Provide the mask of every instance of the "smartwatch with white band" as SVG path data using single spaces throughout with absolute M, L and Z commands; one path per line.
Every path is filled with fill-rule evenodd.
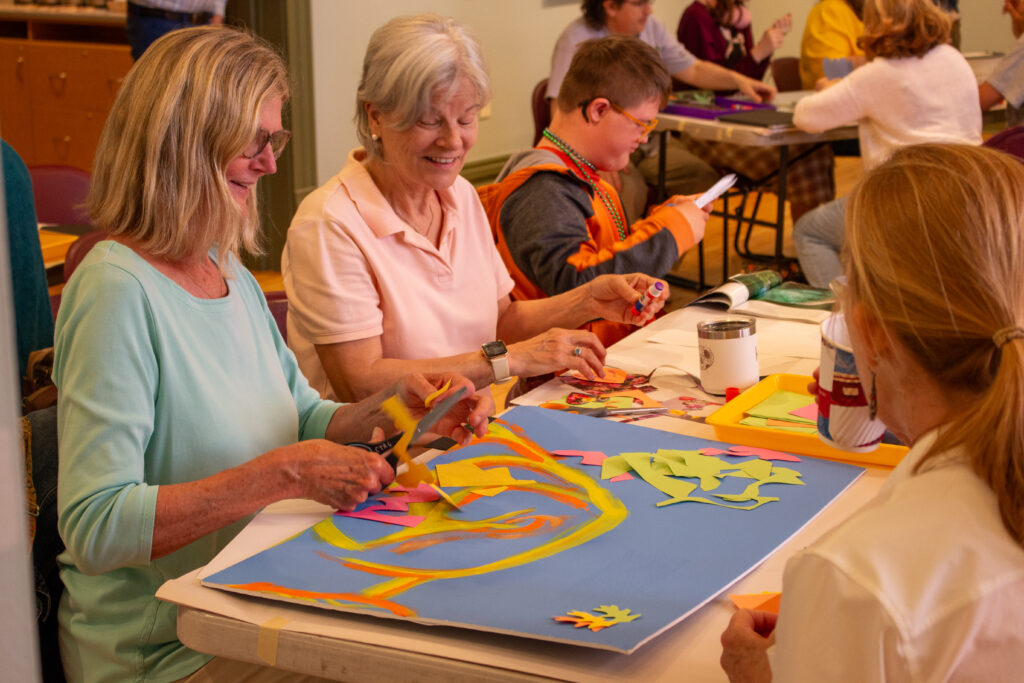
M 508 349 L 502 340 L 495 340 L 483 344 L 481 348 L 483 356 L 490 362 L 492 369 L 495 383 L 501 383 L 510 379 L 511 375 Z

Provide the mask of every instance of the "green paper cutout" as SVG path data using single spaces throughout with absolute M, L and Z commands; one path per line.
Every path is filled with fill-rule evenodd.
M 814 425 L 814 421 L 792 415 L 790 411 L 802 408 L 813 402 L 814 398 L 808 395 L 784 390 L 779 390 L 757 405 L 746 411 L 748 416 L 753 417 L 778 420 L 805 425 Z
M 739 424 L 747 426 L 805 434 L 813 434 L 817 432 L 816 426 L 800 426 L 808 423 L 792 422 L 785 426 L 778 424 L 768 424 L 768 419 L 757 417 L 748 416 L 739 421 Z

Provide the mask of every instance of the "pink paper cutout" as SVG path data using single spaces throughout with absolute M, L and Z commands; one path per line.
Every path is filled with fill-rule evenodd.
M 335 512 L 336 515 L 392 524 L 407 527 L 415 527 L 425 520 L 425 516 L 405 515 L 401 516 L 380 514 L 377 511 L 386 509 L 382 506 L 371 506 L 371 507 L 356 511 L 348 512 Z
M 764 460 L 779 460 L 796 462 L 800 462 L 800 458 L 790 454 L 774 450 L 754 447 L 742 446 L 731 446 L 729 449 L 730 455 L 745 456 L 756 456 Z
M 608 456 L 604 452 L 594 451 L 566 450 L 551 451 L 552 455 L 567 457 L 582 457 L 581 464 L 588 465 L 600 466 Z
M 816 422 L 818 414 L 817 404 L 813 402 L 801 408 L 789 411 L 789 414 Z
M 699 450 L 700 454 L 711 456 L 717 456 L 724 455 L 737 457 L 746 456 L 756 456 L 764 460 L 778 460 L 796 462 L 800 462 L 800 458 L 794 455 L 774 450 L 755 447 L 743 446 L 730 446 L 728 451 L 724 451 L 720 449 L 712 447 L 703 448 Z
M 630 480 L 634 478 L 630 473 L 627 472 L 616 476 L 609 479 L 610 482 L 616 482 Z

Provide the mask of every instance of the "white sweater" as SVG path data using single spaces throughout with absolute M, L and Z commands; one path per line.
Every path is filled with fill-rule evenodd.
M 921 57 L 897 58 L 892 59 L 877 57 L 822 92 L 802 98 L 795 109 L 794 124 L 807 131 L 817 132 L 857 122 L 864 166 L 866 171 L 880 164 L 898 147 L 929 142 L 980 144 L 982 124 L 975 77 L 966 59 L 952 46 L 941 44 Z

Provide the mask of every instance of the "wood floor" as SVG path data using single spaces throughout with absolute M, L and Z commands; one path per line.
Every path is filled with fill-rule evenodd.
M 722 282 L 722 219 L 713 216 L 708 222 L 704 239 L 706 280 L 712 287 Z M 836 157 L 836 176 L 837 196 L 848 195 L 862 174 L 861 160 L 857 157 Z M 756 227 L 751 235 L 750 246 L 751 252 L 767 254 L 774 253 L 775 232 L 772 228 Z M 672 272 L 682 277 L 696 281 L 698 277 L 698 255 L 696 249 L 691 249 Z M 671 311 L 688 303 L 698 296 L 699 292 L 695 290 L 674 286 L 668 307 Z M 777 211 L 777 197 L 772 194 L 764 194 L 757 216 L 766 220 L 773 220 Z M 792 243 L 792 223 L 787 206 L 784 239 L 784 254 L 795 258 L 795 250 Z M 735 252 L 730 242 L 729 249 L 729 275 L 737 274 L 743 267 L 745 262 Z M 735 222 L 730 221 L 730 229 L 734 230 Z

